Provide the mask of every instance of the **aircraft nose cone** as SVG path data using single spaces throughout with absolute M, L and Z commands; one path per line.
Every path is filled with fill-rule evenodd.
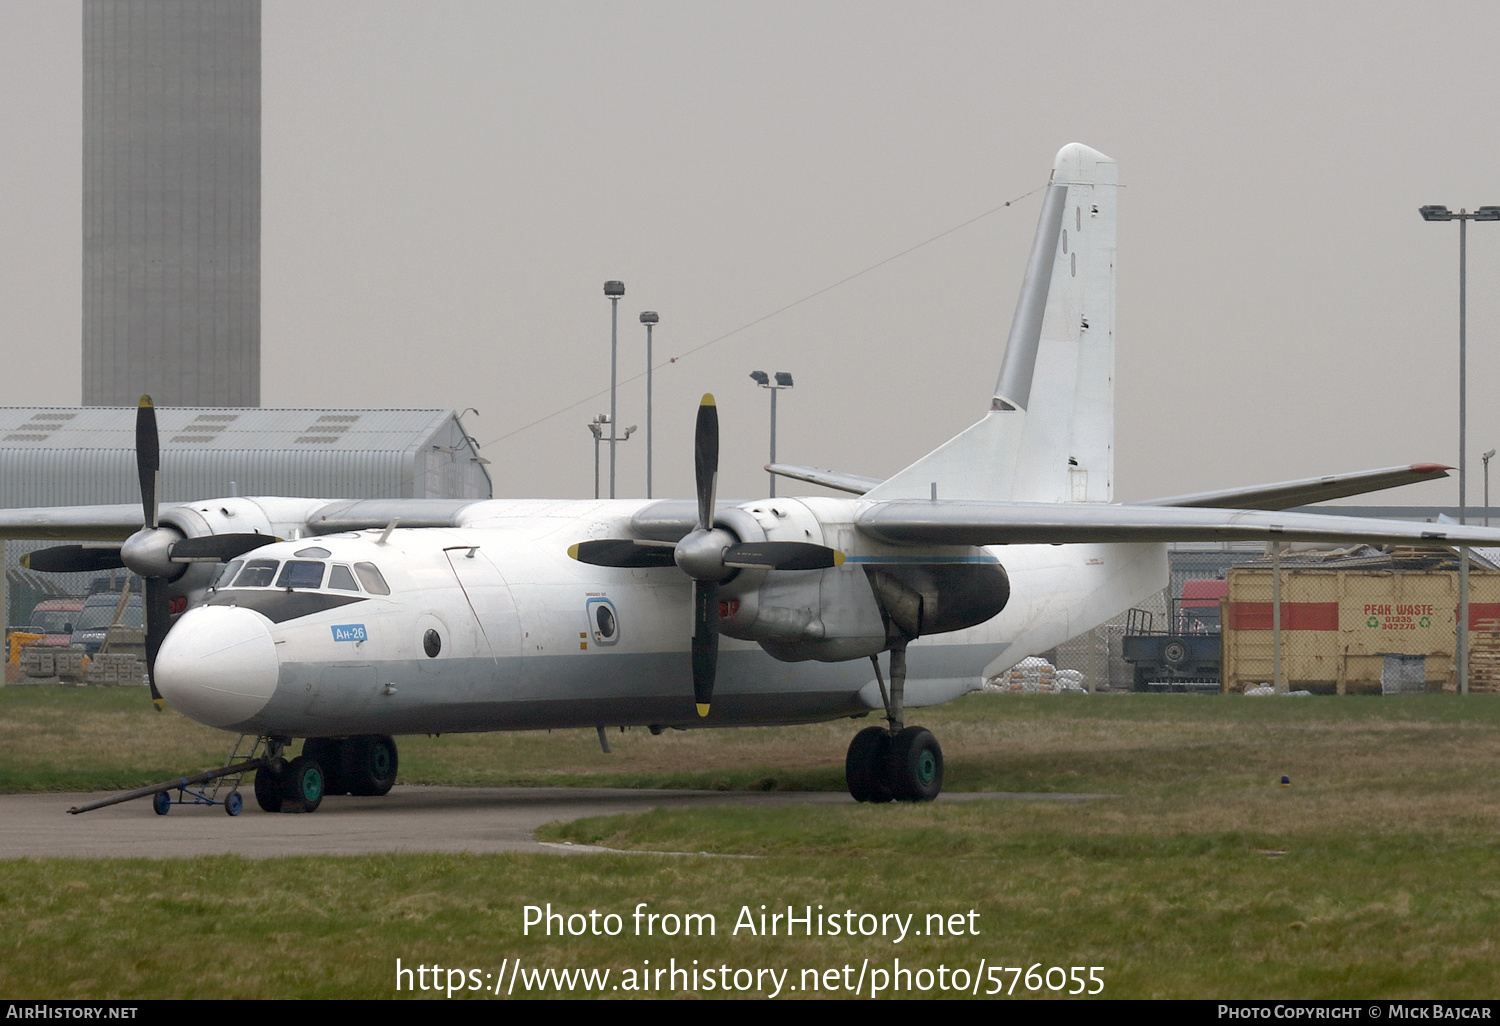
M 155 682 L 166 702 L 194 720 L 213 727 L 228 727 L 249 719 L 266 706 L 276 690 L 279 677 L 279 663 L 267 619 L 250 610 L 231 606 L 204 606 L 186 612 L 165 637 L 155 665 Z

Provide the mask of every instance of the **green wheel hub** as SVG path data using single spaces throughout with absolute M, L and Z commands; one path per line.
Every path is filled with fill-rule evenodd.
M 302 790 L 305 801 L 312 803 L 319 801 L 323 795 L 324 787 L 324 780 L 322 772 L 317 766 L 313 765 L 306 768 L 302 776 Z
M 916 769 L 918 780 L 924 787 L 930 785 L 935 778 L 937 773 L 936 759 L 930 750 L 923 750 L 919 756 Z

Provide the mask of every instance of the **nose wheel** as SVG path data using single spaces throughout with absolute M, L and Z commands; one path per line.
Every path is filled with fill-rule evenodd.
M 288 762 L 280 757 L 285 742 L 277 743 L 276 751 L 268 763 L 256 772 L 254 786 L 257 803 L 266 812 L 314 812 L 319 806 L 324 796 L 332 794 L 379 796 L 386 794 L 395 782 L 398 764 L 397 748 L 393 739 L 385 734 L 334 739 L 307 739 L 300 756 Z

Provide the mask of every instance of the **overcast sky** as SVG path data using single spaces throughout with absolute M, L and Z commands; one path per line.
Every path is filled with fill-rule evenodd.
M 981 417 L 992 389 L 1040 206 L 1037 194 L 707 347 L 696 348 L 1037 188 L 1062 144 L 1083 141 L 1120 161 L 1116 499 L 1127 500 L 1425 460 L 1457 463 L 1458 226 L 1423 223 L 1417 206 L 1500 204 L 1495 61 L 1500 5 L 1475 3 L 786 3 L 334 2 L 263 0 L 263 403 L 267 406 L 479 408 L 467 423 L 493 463 L 497 497 L 592 495 L 591 416 L 607 407 L 609 368 L 609 307 L 601 283 L 620 278 L 622 380 L 645 371 L 643 308 L 660 311 L 656 371 L 656 494 L 691 494 L 691 424 L 700 393 L 715 392 L 722 418 L 721 496 L 764 495 L 769 401 L 747 373 L 791 371 L 797 386 L 779 399 L 778 457 L 877 477 L 892 473 Z M 0 405 L 80 403 L 81 16 L 78 2 L 0 0 Z M 1476 224 L 1469 243 L 1470 503 L 1481 499 L 1480 452 L 1499 444 L 1500 225 Z M 644 495 L 644 377 L 620 388 L 621 422 L 642 428 L 620 451 L 620 495 Z M 1457 502 L 1457 481 L 1397 491 L 1378 501 Z

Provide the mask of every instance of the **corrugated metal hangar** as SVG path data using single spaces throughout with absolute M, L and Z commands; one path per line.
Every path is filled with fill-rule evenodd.
M 161 408 L 157 410 L 162 453 L 161 500 L 165 502 L 233 495 L 307 496 L 334 499 L 387 498 L 492 498 L 492 485 L 485 461 L 455 413 L 441 410 L 344 410 L 220 408 Z M 140 502 L 134 451 L 135 407 L 0 408 L 0 508 Z M 6 546 L 7 622 L 20 625 L 39 598 L 86 592 L 89 574 L 33 574 L 18 567 L 19 556 L 42 543 L 11 542 Z

